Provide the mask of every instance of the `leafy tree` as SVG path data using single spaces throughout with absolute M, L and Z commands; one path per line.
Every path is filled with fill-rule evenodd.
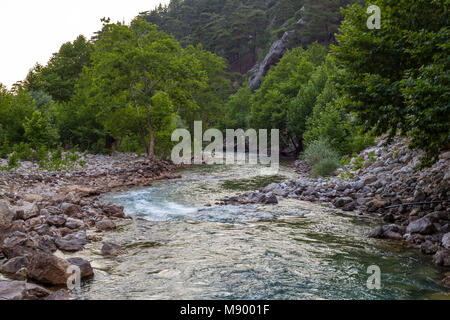
M 41 112 L 36 110 L 32 114 L 31 118 L 26 117 L 23 124 L 24 128 L 24 137 L 30 144 L 30 146 L 36 150 L 41 146 L 45 146 L 49 147 L 54 145 L 58 138 L 56 131 L 51 125 L 48 119 L 43 116 Z
M 354 5 L 345 10 L 345 18 L 337 38 L 338 45 L 332 48 L 342 71 L 338 78 L 338 84 L 351 103 L 346 106 L 347 110 L 355 113 L 358 121 L 368 131 L 374 128 L 377 135 L 388 133 L 391 138 L 398 133 L 412 138 L 411 147 L 426 150 L 426 156 L 422 162 L 425 166 L 436 161 L 440 150 L 448 147 L 450 140 L 450 110 L 448 89 L 450 85 L 449 66 L 449 28 L 448 1 L 402 0 L 378 0 L 369 2 L 380 7 L 382 13 L 381 30 L 368 30 L 366 24 L 367 17 L 366 7 Z
M 74 92 L 76 84 L 83 67 L 88 66 L 90 62 L 90 58 L 93 48 L 93 44 L 86 40 L 84 36 L 80 35 L 74 42 L 68 42 L 62 45 L 58 53 L 54 53 L 46 67 L 38 64 L 29 72 L 25 81 L 25 87 L 31 91 L 40 91 L 45 92 L 51 96 L 55 101 L 66 102 L 70 100 Z
M 325 60 L 326 54 L 326 48 L 316 44 L 305 50 L 299 47 L 287 52 L 280 61 L 268 74 L 264 80 L 260 89 L 256 91 L 251 100 L 251 107 L 250 126 L 257 128 L 275 128 L 279 129 L 285 139 L 285 144 L 294 144 L 300 151 L 302 138 L 301 134 L 303 130 L 296 130 L 297 120 L 292 116 L 289 123 L 289 109 L 294 113 L 295 105 L 300 109 L 305 110 L 304 117 L 308 116 L 315 101 L 306 101 L 307 96 L 313 100 L 320 92 L 319 88 L 314 94 L 313 85 L 319 80 L 311 82 L 309 89 L 307 85 L 318 66 Z M 307 105 L 307 108 L 300 107 L 300 104 Z M 305 121 L 306 117 L 299 120 Z M 304 97 L 304 93 L 309 95 Z
M 231 129 L 245 129 L 249 127 L 249 117 L 251 105 L 251 101 L 252 93 L 250 88 L 246 85 L 238 90 L 238 92 L 230 96 L 225 106 L 225 116 L 222 123 L 222 129 L 230 128 Z
M 157 105 L 163 100 L 157 98 L 165 97 L 171 99 L 183 108 L 189 108 L 195 106 L 192 97 L 193 90 L 205 84 L 207 79 L 206 75 L 197 59 L 185 53 L 181 47 L 173 38 L 162 32 L 157 30 L 157 27 L 141 19 L 135 19 L 130 26 L 119 24 L 106 24 L 100 39 L 96 44 L 92 57 L 92 83 L 96 86 L 93 90 L 100 108 L 100 119 L 105 123 L 111 122 L 110 116 L 116 118 L 121 109 L 127 109 L 131 105 L 135 107 L 137 118 L 141 117 L 141 109 L 145 107 L 145 128 L 138 124 L 138 129 L 149 158 L 154 158 L 155 152 L 155 135 L 161 134 L 156 131 L 155 122 L 159 120 L 158 111 L 162 107 Z M 166 106 L 170 105 L 163 99 Z M 164 112 L 170 113 L 170 109 Z

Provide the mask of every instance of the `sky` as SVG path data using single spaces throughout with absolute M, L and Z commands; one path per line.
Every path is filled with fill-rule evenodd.
M 128 23 L 141 12 L 153 9 L 160 3 L 167 4 L 170 0 L 0 0 L 0 82 L 9 88 L 17 81 L 24 79 L 29 71 L 37 62 L 44 65 L 48 62 L 53 53 L 57 52 L 63 43 L 75 40 L 78 35 L 82 34 L 90 39 L 94 32 L 100 30 L 102 25 L 100 21 L 101 17 L 110 17 L 112 22 L 121 21 Z

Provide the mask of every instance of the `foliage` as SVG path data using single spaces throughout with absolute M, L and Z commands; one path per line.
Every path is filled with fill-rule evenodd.
M 96 44 L 92 57 L 92 67 L 84 70 L 90 77 L 90 88 L 94 102 L 100 110 L 98 116 L 100 120 L 116 139 L 129 135 L 131 131 L 139 134 L 149 157 L 153 158 L 155 154 L 155 136 L 166 137 L 171 128 L 168 124 L 172 122 L 176 110 L 181 112 L 198 107 L 193 99 L 193 90 L 207 85 L 207 76 L 198 59 L 187 52 L 171 37 L 157 29 L 157 27 L 141 19 L 135 19 L 130 26 L 119 24 L 105 24 L 100 39 Z
M 329 142 L 325 138 L 321 138 L 310 143 L 306 148 L 302 156 L 302 157 L 308 164 L 312 166 L 312 177 L 322 176 L 326 176 L 331 174 L 340 166 L 339 155 L 331 146 Z
M 368 131 L 374 129 L 377 136 L 387 132 L 391 138 L 397 134 L 412 137 L 410 147 L 423 149 L 427 153 L 422 162 L 426 166 L 436 161 L 440 151 L 448 147 L 450 140 L 450 113 L 449 94 L 450 78 L 448 1 L 402 0 L 378 0 L 369 2 L 380 7 L 382 14 L 382 24 L 380 30 L 368 30 L 366 25 L 367 15 L 363 6 L 353 5 L 345 11 L 345 18 L 337 38 L 338 46 L 332 47 L 341 71 L 338 78 L 339 87 L 352 103 L 346 105 L 347 111 L 355 113 L 357 121 Z

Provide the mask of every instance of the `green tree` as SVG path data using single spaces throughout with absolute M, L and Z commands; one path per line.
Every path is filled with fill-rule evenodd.
M 24 130 L 24 137 L 30 144 L 30 146 L 36 150 L 42 146 L 50 147 L 55 145 L 55 141 L 58 139 L 56 131 L 51 125 L 49 121 L 43 116 L 41 112 L 36 110 L 32 113 L 31 118 L 26 117 L 23 124 Z
M 355 113 L 359 122 L 368 131 L 374 128 L 377 135 L 388 133 L 391 138 L 398 133 L 412 138 L 411 147 L 420 148 L 426 151 L 426 156 L 421 163 L 425 165 L 435 162 L 440 151 L 450 144 L 450 120 L 449 90 L 450 85 L 449 66 L 449 27 L 448 1 L 402 0 L 376 0 L 369 3 L 380 6 L 382 12 L 381 29 L 368 30 L 366 23 L 368 17 L 366 6 L 354 5 L 345 10 L 345 18 L 337 38 L 338 45 L 332 47 L 341 70 L 338 79 L 339 87 L 351 102 L 347 106 L 347 111 Z
M 135 107 L 137 117 L 141 116 L 142 107 L 145 107 L 145 128 L 137 126 L 149 158 L 154 158 L 155 152 L 155 123 L 158 119 L 155 113 L 161 100 L 154 97 L 165 95 L 171 99 L 182 108 L 190 108 L 196 106 L 191 97 L 194 89 L 205 85 L 207 77 L 198 60 L 186 53 L 174 39 L 166 34 L 157 30 L 157 26 L 151 24 L 141 19 L 135 19 L 130 26 L 119 24 L 106 24 L 100 39 L 96 44 L 92 57 L 92 82 L 95 86 L 94 92 L 101 111 L 99 117 L 105 123 L 109 122 L 111 117 L 117 117 L 118 109 L 127 108 L 131 105 Z
M 82 71 L 83 67 L 88 66 L 90 62 L 90 58 L 93 48 L 93 44 L 86 40 L 84 36 L 80 35 L 75 41 L 66 43 L 62 45 L 58 52 L 54 54 L 46 66 L 37 64 L 29 73 L 25 81 L 25 87 L 31 91 L 43 91 L 50 95 L 55 101 L 62 102 L 66 102 L 70 100 L 74 92 L 76 84 Z

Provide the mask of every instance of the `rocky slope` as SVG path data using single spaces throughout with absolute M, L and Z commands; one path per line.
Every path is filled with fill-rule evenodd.
M 80 258 L 63 259 L 54 254 L 58 251 L 67 252 L 79 252 L 90 241 L 102 241 L 102 233 L 115 229 L 118 221 L 127 218 L 121 207 L 104 203 L 98 195 L 122 187 L 146 186 L 157 180 L 178 177 L 172 173 L 177 167 L 170 162 L 160 161 L 151 161 L 131 155 L 119 154 L 112 156 L 85 155 L 86 166 L 72 172 L 56 172 L 38 171 L 32 163 L 24 163 L 14 172 L 0 171 L 0 273 L 16 281 L 0 280 L 0 299 L 66 299 L 71 297 L 66 290 L 52 292 L 54 286 L 65 286 L 71 274 L 70 267 L 75 266 L 80 268 L 82 279 L 94 276 L 90 262 Z M 121 251 L 112 244 L 104 243 L 104 256 L 114 256 Z M 38 284 L 26 283 L 30 280 Z M 110 246 L 116 251 L 111 252 Z
M 371 231 L 369 237 L 399 241 L 405 241 L 419 248 L 423 254 L 433 255 L 433 263 L 450 269 L 450 151 L 441 154 L 439 161 L 430 168 L 417 170 L 422 152 L 409 150 L 405 140 L 398 140 L 388 146 L 384 146 L 384 141 L 380 141 L 377 146 L 364 150 L 359 157 L 353 158 L 349 164 L 337 170 L 334 176 L 314 179 L 309 176 L 309 166 L 302 161 L 296 161 L 295 168 L 301 178 L 272 184 L 260 190 L 229 199 L 222 199 L 222 203 L 277 203 L 276 197 L 296 198 L 302 200 L 328 202 L 345 211 L 358 211 L 361 215 L 365 214 L 383 217 L 384 224 Z M 450 277 L 446 277 L 442 282 L 450 286 Z

